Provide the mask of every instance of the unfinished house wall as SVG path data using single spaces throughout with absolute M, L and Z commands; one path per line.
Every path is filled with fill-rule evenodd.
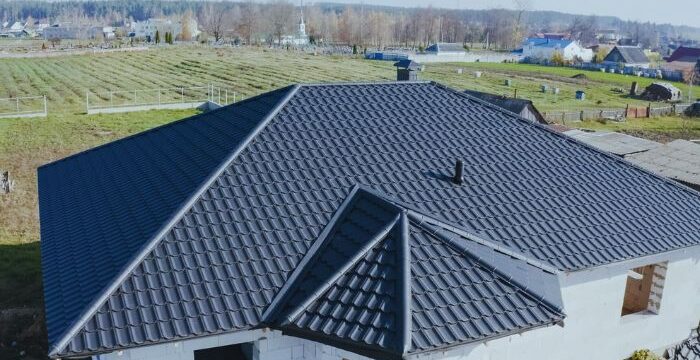
M 563 297 L 566 316 L 563 327 L 552 326 L 498 339 L 481 344 L 457 347 L 443 352 L 415 356 L 414 359 L 495 360 L 527 360 L 556 359 L 578 360 L 603 359 L 624 359 L 629 357 L 634 350 L 645 348 L 661 350 L 686 339 L 692 329 L 697 328 L 700 317 L 700 249 L 694 248 L 667 255 L 613 265 L 569 274 L 562 277 Z M 660 264 L 652 275 L 650 301 L 647 311 L 621 316 L 629 270 L 651 264 Z
M 444 351 L 414 355 L 412 359 L 458 360 L 527 360 L 556 359 L 578 360 L 603 359 L 625 359 L 635 350 L 644 348 L 663 349 L 685 340 L 692 329 L 696 328 L 700 317 L 700 248 L 694 248 L 660 256 L 572 273 L 561 277 L 566 318 L 563 326 L 551 326 L 478 344 L 459 346 Z M 319 343 L 282 335 L 279 331 L 256 330 L 144 347 L 94 357 L 95 360 L 194 360 L 194 350 L 247 342 L 252 343 L 253 360 L 368 360 L 359 355 Z M 652 264 L 657 264 L 652 274 L 647 311 L 621 316 L 629 270 Z

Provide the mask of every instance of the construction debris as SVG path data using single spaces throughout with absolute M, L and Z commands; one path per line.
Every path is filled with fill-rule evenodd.
M 643 99 L 651 101 L 677 101 L 681 100 L 682 96 L 682 92 L 677 88 L 669 83 L 656 82 L 648 86 L 644 91 L 641 96 Z
M 0 174 L 0 194 L 7 194 L 13 191 L 15 186 L 15 181 L 10 179 L 10 176 L 8 171 L 2 171 Z

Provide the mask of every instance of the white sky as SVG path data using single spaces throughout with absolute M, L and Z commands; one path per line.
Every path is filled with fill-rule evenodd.
M 616 16 L 626 20 L 652 21 L 658 23 L 670 23 L 676 25 L 686 25 L 700 27 L 700 0 L 667 0 L 661 1 L 639 0 L 528 0 L 532 10 L 550 10 L 583 15 L 607 15 Z M 330 2 L 347 3 L 359 3 L 363 1 L 367 4 L 398 6 L 425 7 L 431 4 L 436 7 L 471 9 L 514 8 L 514 0 L 329 0 Z

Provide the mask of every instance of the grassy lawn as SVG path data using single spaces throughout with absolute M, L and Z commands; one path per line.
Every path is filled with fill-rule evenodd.
M 16 183 L 15 191 L 7 195 L 0 195 L 0 358 L 15 358 L 19 349 L 8 350 L 2 346 L 16 339 L 34 354 L 42 354 L 43 348 L 31 350 L 30 346 L 43 338 L 36 328 L 41 322 L 41 286 L 36 181 L 36 167 L 79 151 L 194 114 L 195 110 L 177 111 L 157 111 L 104 115 L 85 115 L 85 93 L 110 91 L 206 85 L 210 83 L 236 92 L 238 99 L 252 96 L 293 83 L 395 80 L 395 72 L 392 63 L 349 58 L 318 56 L 267 49 L 213 49 L 192 47 L 188 48 L 168 48 L 129 53 L 118 53 L 42 58 L 0 59 L 0 98 L 22 96 L 48 95 L 49 117 L 44 119 L 0 119 L 0 169 L 9 171 Z M 584 108 L 606 108 L 645 104 L 612 90 L 619 87 L 627 90 L 634 79 L 645 87 L 651 80 L 617 75 L 528 65 L 471 63 L 467 64 L 428 64 L 421 78 L 440 82 L 457 89 L 473 89 L 511 95 L 516 88 L 520 97 L 531 98 L 541 110 L 574 110 Z M 700 138 L 700 122 L 691 122 L 673 118 L 629 120 L 625 123 L 584 122 L 576 125 L 582 128 L 615 130 L 653 138 Z M 35 308 L 36 313 L 18 315 L 20 320 L 7 320 L 1 312 Z M 557 97 L 539 92 L 541 83 L 560 88 L 562 93 Z M 574 101 L 574 91 L 584 89 L 589 94 L 586 101 Z M 587 80 L 572 78 L 579 73 L 586 73 Z M 484 72 L 480 79 L 472 75 L 476 70 Z M 504 86 L 505 79 L 513 80 L 513 87 Z M 463 74 L 457 74 L 457 68 L 465 69 Z
M 612 131 L 626 133 L 631 135 L 658 141 L 663 142 L 668 142 L 675 139 L 696 140 L 700 139 L 700 120 L 693 120 L 689 118 L 671 117 L 658 117 L 660 118 L 642 119 L 629 119 L 625 122 L 614 122 L 610 121 L 606 122 L 590 121 L 575 123 L 574 127 L 585 129 L 603 131 Z

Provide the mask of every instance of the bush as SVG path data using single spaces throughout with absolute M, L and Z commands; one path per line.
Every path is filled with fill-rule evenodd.
M 634 352 L 630 359 L 631 360 L 660 360 L 660 358 L 655 354 L 649 350 L 647 349 L 642 349 Z
M 558 51 L 555 51 L 552 56 L 551 59 L 551 63 L 556 66 L 561 66 L 565 65 L 566 62 L 562 53 Z

